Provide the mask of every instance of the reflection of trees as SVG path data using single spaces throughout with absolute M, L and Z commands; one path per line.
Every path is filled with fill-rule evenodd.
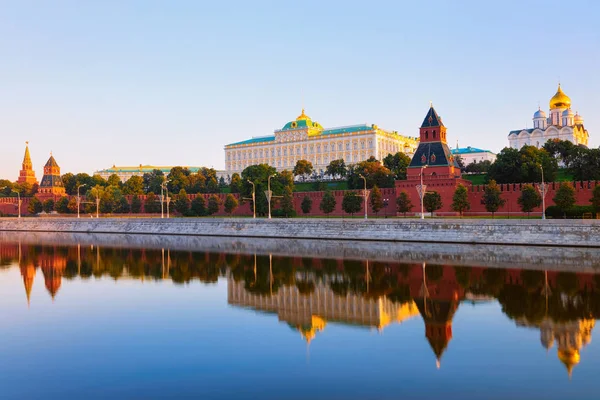
M 460 286 L 464 289 L 468 289 L 471 284 L 471 273 L 472 269 L 467 267 L 456 266 L 454 267 L 456 280 Z
M 569 295 L 573 295 L 577 292 L 578 286 L 578 282 L 576 273 L 571 272 L 558 272 L 556 279 L 556 284 L 558 289 L 565 293 Z
M 522 270 L 520 275 L 524 286 L 529 292 L 535 292 L 540 291 L 544 287 L 545 283 L 544 272 L 535 270 Z
M 428 281 L 434 282 L 438 282 L 443 276 L 444 267 L 440 265 L 428 264 L 427 263 L 427 267 L 425 269 L 426 276 Z
M 503 312 L 511 319 L 518 319 L 525 318 L 532 323 L 540 323 L 544 317 L 546 313 L 545 299 L 541 292 L 533 294 L 528 291 L 526 287 L 519 285 L 505 285 L 500 292 L 498 296 L 498 300 L 502 307 Z

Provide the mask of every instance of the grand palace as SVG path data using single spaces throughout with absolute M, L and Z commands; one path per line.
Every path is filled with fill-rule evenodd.
M 540 107 L 533 115 L 533 128 L 516 130 L 511 131 L 508 136 L 509 144 L 511 148 L 519 149 L 526 145 L 541 147 L 549 140 L 558 140 L 569 141 L 577 145 L 582 145 L 587 146 L 589 137 L 588 131 L 584 128 L 584 120 L 582 116 L 572 111 L 570 97 L 565 94 L 559 84 L 557 91 L 554 96 L 550 99 L 549 106 L 549 118 Z
M 230 144 L 225 146 L 225 169 L 227 174 L 241 173 L 247 166 L 264 163 L 268 164 L 279 170 L 292 169 L 298 160 L 304 159 L 310 161 L 317 172 L 323 172 L 332 160 L 343 159 L 347 165 L 365 160 L 372 156 L 380 160 L 389 154 L 403 152 L 409 155 L 413 154 L 418 145 L 418 139 L 401 135 L 394 131 L 386 131 L 375 125 L 360 124 L 326 129 L 306 115 L 303 109 L 301 114 L 293 121 L 288 122 L 281 129 L 275 130 L 273 135 L 258 137 Z

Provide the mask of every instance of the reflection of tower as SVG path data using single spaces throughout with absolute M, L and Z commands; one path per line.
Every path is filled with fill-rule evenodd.
M 445 284 L 438 287 L 427 283 L 426 272 L 426 266 L 423 262 L 423 278 L 419 297 L 414 300 L 425 323 L 425 335 L 436 357 L 436 367 L 440 368 L 440 360 L 449 343 L 452 338 L 452 318 L 458 307 L 458 292 L 452 289 L 451 284 Z
M 46 288 L 51 295 L 53 300 L 55 298 L 56 294 L 60 288 L 63 274 L 66 267 L 66 259 L 63 257 L 55 253 L 53 254 L 42 254 L 39 258 L 42 271 L 44 276 Z
M 22 263 L 20 266 L 21 275 L 22 275 L 27 299 L 28 307 L 30 303 L 30 297 L 33 284 L 36 272 L 35 267 L 32 263 Z

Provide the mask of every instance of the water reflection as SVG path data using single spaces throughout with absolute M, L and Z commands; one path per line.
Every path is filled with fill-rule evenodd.
M 458 266 L 421 263 L 410 264 L 386 262 L 235 254 L 143 249 L 106 248 L 95 246 L 49 246 L 2 243 L 0 247 L 0 269 L 18 265 L 23 281 L 26 301 L 29 305 L 37 270 L 42 272 L 46 290 L 53 299 L 59 295 L 63 280 L 99 278 L 146 280 L 169 280 L 178 284 L 185 284 L 195 280 L 212 285 L 222 278 L 227 280 L 227 300 L 229 305 L 273 314 L 298 332 L 308 344 L 327 329 L 329 323 L 345 324 L 383 331 L 387 326 L 420 316 L 426 325 L 424 334 L 431 348 L 438 368 L 453 336 L 453 318 L 461 304 L 498 301 L 504 314 L 520 327 L 539 330 L 541 344 L 546 351 L 556 345 L 558 359 L 564 364 L 569 377 L 581 358 L 581 351 L 591 340 L 592 331 L 600 314 L 600 276 L 590 273 Z

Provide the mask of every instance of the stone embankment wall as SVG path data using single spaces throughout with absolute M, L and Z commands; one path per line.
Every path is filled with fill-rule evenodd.
M 0 219 L 0 231 L 64 232 L 147 234 L 236 237 L 253 238 L 339 240 L 442 243 L 529 245 L 592 247 L 600 247 L 600 222 L 593 220 L 439 220 L 418 220 L 298 219 L 255 219 L 221 218 L 209 219 L 205 218 L 169 219 L 143 218 L 138 219 L 118 218 L 95 219 L 57 218 L 50 219 L 32 218 L 18 220 L 14 218 Z

